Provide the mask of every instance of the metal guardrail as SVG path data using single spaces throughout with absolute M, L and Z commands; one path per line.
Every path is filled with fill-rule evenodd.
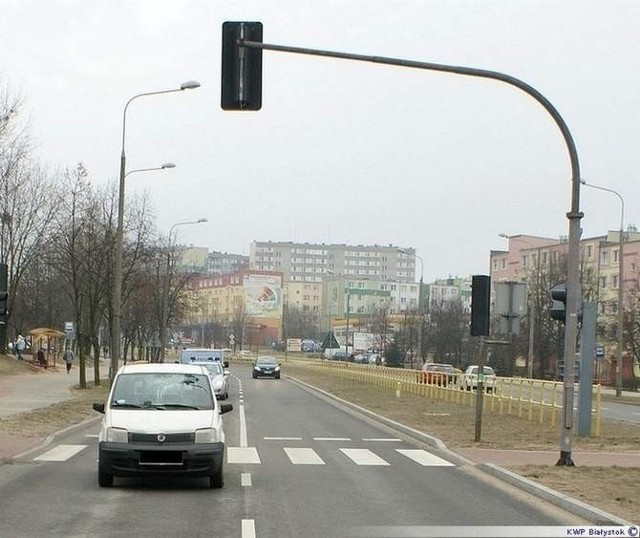
M 395 391 L 399 394 L 403 392 L 462 405 L 474 406 L 476 399 L 474 390 L 464 390 L 462 386 L 462 374 L 455 374 L 448 384 L 440 383 L 437 378 L 434 382 L 424 382 L 421 370 L 393 368 L 383 366 L 307 358 L 280 356 L 280 360 L 285 363 L 358 382 L 369 383 L 382 388 Z M 543 424 L 548 420 L 553 427 L 560 420 L 562 409 L 562 382 L 522 378 L 498 377 L 492 391 L 485 391 L 485 409 L 502 414 L 513 415 Z M 601 385 L 593 385 L 592 425 L 595 436 L 599 436 L 601 431 L 602 409 Z M 231 359 L 235 363 L 252 363 L 255 358 L 238 356 Z

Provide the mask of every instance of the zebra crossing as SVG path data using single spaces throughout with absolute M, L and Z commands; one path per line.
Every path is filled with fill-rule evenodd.
M 336 448 L 331 450 L 343 455 L 347 460 L 358 466 L 391 466 L 390 458 L 396 460 L 394 456 L 387 456 L 383 457 L 372 450 L 365 448 Z M 423 467 L 455 467 L 453 463 L 421 449 L 395 449 L 391 451 L 392 455 L 397 454 L 401 457 Z M 280 447 L 292 465 L 326 465 L 327 463 L 314 447 Z M 227 464 L 251 464 L 259 465 L 265 462 L 256 447 L 227 447 Z
M 319 437 L 313 439 L 316 443 L 315 447 L 303 447 L 281 446 L 274 448 L 282 451 L 290 463 L 295 466 L 322 466 L 327 465 L 327 459 L 334 460 L 337 454 L 357 466 L 387 467 L 398 462 L 408 460 L 422 467 L 455 467 L 453 463 L 422 449 L 397 448 L 389 450 L 383 455 L 370 448 L 347 448 L 336 445 L 318 444 L 317 441 L 352 441 L 347 438 L 323 438 Z M 226 459 L 228 464 L 253 465 L 260 465 L 264 462 L 257 447 L 241 446 L 226 446 Z M 89 446 L 88 444 L 60 444 L 35 457 L 32 461 L 43 462 L 64 462 L 77 455 Z M 262 439 L 267 443 L 293 441 L 303 441 L 300 437 L 266 437 Z M 362 439 L 361 441 L 380 446 L 402 441 L 398 439 Z M 264 451 L 273 458 L 273 446 Z

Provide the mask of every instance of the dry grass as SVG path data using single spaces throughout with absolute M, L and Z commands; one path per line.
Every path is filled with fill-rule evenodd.
M 353 403 L 440 439 L 452 450 L 470 447 L 494 449 L 545 450 L 559 451 L 559 424 L 553 427 L 532 422 L 522 418 L 485 411 L 482 418 L 482 442 L 475 442 L 475 407 L 449 403 L 404 393 L 397 399 L 395 392 L 364 383 L 360 383 L 314 372 L 289 364 L 286 372 L 304 381 Z M 568 495 L 632 522 L 640 520 L 636 502 L 638 485 L 640 481 L 640 468 L 604 467 L 567 467 L 526 465 L 508 467 L 513 471 Z M 600 437 L 575 438 L 572 449 L 576 452 L 640 452 L 640 427 L 627 424 L 603 422 Z

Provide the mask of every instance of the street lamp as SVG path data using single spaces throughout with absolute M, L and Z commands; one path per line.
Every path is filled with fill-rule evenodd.
M 125 147 L 126 117 L 128 108 L 132 101 L 140 97 L 171 93 L 198 88 L 201 84 L 193 80 L 181 84 L 180 88 L 137 94 L 130 98 L 125 105 L 123 112 L 122 127 L 122 144 L 120 164 L 118 205 L 118 219 L 117 223 L 112 296 L 112 306 L 113 316 L 111 328 L 111 350 L 110 379 L 112 383 L 118 368 L 121 352 L 121 328 L 122 290 L 123 236 L 124 208 L 125 187 L 126 167 Z
M 178 226 L 199 224 L 208 222 L 207 218 L 201 218 L 195 221 L 188 221 L 175 223 L 170 228 L 168 238 L 168 246 L 166 263 L 165 284 L 162 295 L 162 304 L 161 313 L 162 317 L 160 325 L 159 337 L 160 343 L 160 362 L 164 362 L 165 358 L 165 344 L 167 333 L 169 312 L 170 276 L 172 245 L 172 238 L 174 230 Z
M 580 180 L 580 184 L 599 190 L 611 193 L 618 197 L 621 205 L 620 219 L 619 240 L 618 265 L 619 265 L 618 284 L 618 313 L 617 336 L 616 379 L 616 397 L 622 397 L 622 363 L 623 341 L 623 323 L 624 319 L 623 304 L 624 297 L 623 282 L 624 269 L 623 268 L 624 222 L 624 201 L 622 196 L 615 190 L 589 183 L 585 180 Z

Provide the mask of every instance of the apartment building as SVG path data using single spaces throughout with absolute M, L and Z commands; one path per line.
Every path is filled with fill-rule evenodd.
M 250 268 L 254 270 L 279 271 L 283 273 L 285 282 L 322 282 L 323 275 L 331 274 L 357 278 L 366 278 L 383 281 L 411 282 L 415 281 L 415 249 L 395 246 L 366 245 L 322 244 L 283 242 L 265 242 L 253 241 L 250 246 Z

